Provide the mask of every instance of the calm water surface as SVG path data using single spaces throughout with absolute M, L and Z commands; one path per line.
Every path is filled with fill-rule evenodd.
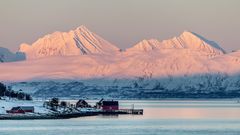
M 72 135 L 240 135 L 240 103 L 238 103 L 234 100 L 216 101 L 177 101 L 179 100 L 173 101 L 168 100 L 166 101 L 146 101 L 143 100 L 139 101 L 120 101 L 121 107 L 124 108 L 131 108 L 133 103 L 135 108 L 144 108 L 144 115 L 130 115 L 108 116 L 97 116 L 63 120 L 38 120 L 0 121 L 0 135 Z

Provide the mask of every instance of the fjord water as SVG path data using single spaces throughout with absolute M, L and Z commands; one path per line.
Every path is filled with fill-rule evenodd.
M 85 117 L 73 119 L 61 120 L 14 120 L 0 121 L 0 135 L 50 135 L 240 135 L 240 104 L 235 100 L 210 100 L 206 101 L 200 100 L 196 101 L 184 100 L 130 100 L 128 101 L 120 101 L 121 107 L 124 108 L 131 108 L 133 103 L 135 108 L 144 108 L 144 115 L 130 115 L 108 116 L 101 116 Z

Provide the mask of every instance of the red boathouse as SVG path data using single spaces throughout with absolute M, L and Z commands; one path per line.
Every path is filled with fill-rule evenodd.
M 118 101 L 103 101 L 102 104 L 102 108 L 101 106 L 102 110 L 109 111 L 115 110 L 119 110 L 119 105 Z
M 32 106 L 17 106 L 19 107 L 14 107 L 10 110 L 7 110 L 7 113 L 19 114 L 30 113 L 34 113 L 34 107 Z
M 100 101 L 96 103 L 96 108 L 106 111 L 112 111 L 119 110 L 119 102 L 118 101 L 108 100 L 101 99 Z

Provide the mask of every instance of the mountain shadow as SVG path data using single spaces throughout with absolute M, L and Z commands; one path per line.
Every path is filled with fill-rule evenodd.
M 26 54 L 22 52 L 19 52 L 13 53 L 7 49 L 2 47 L 0 47 L 0 62 L 10 62 L 21 61 L 26 60 Z
M 215 73 L 217 74 L 201 74 L 189 76 L 170 76 L 163 78 L 139 77 L 132 79 L 108 79 L 104 78 L 81 80 L 59 80 L 26 82 L 22 82 L 12 83 L 11 85 L 14 89 L 14 87 L 24 89 L 28 88 L 34 90 L 31 94 L 35 97 L 58 97 L 81 98 L 87 98 L 92 99 L 105 97 L 104 98 L 131 99 L 153 99 L 176 98 L 240 98 L 240 74 L 230 76 L 226 74 Z

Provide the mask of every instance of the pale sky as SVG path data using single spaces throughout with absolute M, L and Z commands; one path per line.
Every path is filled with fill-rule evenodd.
M 55 31 L 68 31 L 82 25 L 84 25 L 91 30 L 119 47 L 123 49 L 128 48 L 140 41 L 146 39 L 156 38 L 160 40 L 171 38 L 177 36 L 185 30 L 192 31 L 201 35 L 210 40 L 216 41 L 221 47 L 228 51 L 240 49 L 240 0 L 0 0 L 0 46 L 8 48 L 14 51 L 18 50 L 19 44 L 24 42 L 30 44 L 39 38 Z

